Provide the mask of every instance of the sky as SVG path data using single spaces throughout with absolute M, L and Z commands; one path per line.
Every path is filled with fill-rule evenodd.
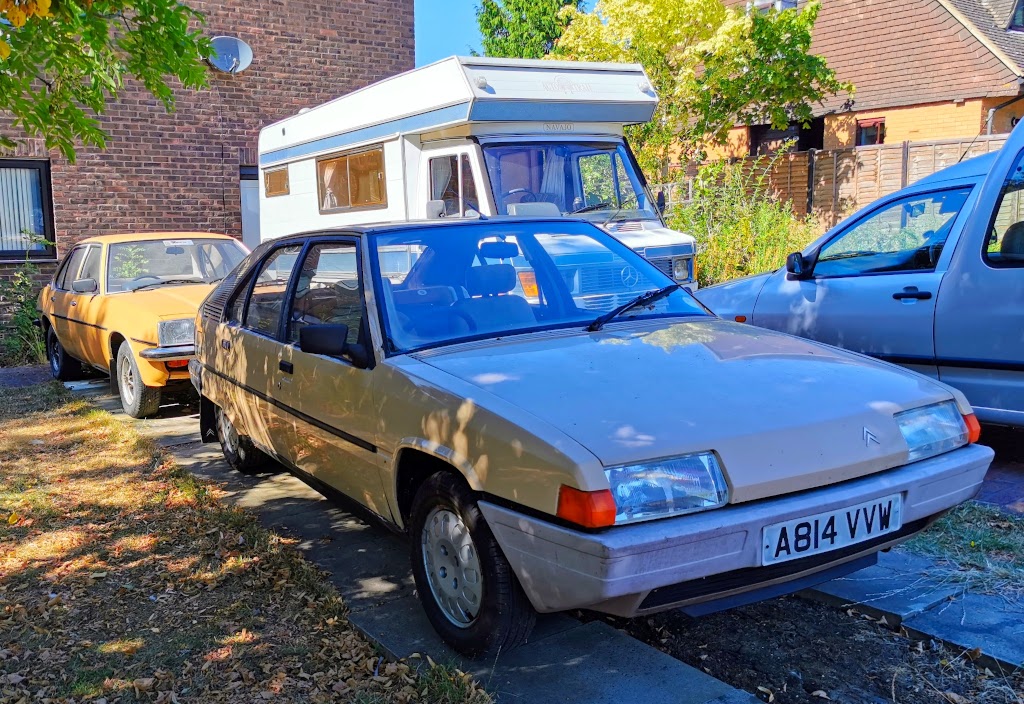
M 475 7 L 478 0 L 415 0 L 416 65 L 421 66 L 452 55 L 468 55 L 472 48 L 480 52 L 482 48 L 475 16 Z

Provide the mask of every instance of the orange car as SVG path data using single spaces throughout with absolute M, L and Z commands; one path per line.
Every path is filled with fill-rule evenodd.
M 180 386 L 184 391 L 188 386 L 187 362 L 194 355 L 194 321 L 199 305 L 214 286 L 244 258 L 248 251 L 234 238 L 214 233 L 162 233 L 109 235 L 86 239 L 67 252 L 50 283 L 41 290 L 38 304 L 50 368 L 55 379 L 70 380 L 80 376 L 83 364 L 110 375 L 112 389 L 119 394 L 126 414 L 138 418 L 156 414 L 164 390 Z

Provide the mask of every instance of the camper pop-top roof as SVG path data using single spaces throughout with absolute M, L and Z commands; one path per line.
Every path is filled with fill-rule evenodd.
M 646 122 L 652 117 L 658 98 L 640 64 L 600 63 L 472 57 L 452 57 L 384 80 L 263 128 L 259 137 L 259 158 L 261 167 L 343 149 L 373 141 L 384 141 L 402 134 L 425 134 L 450 128 L 473 123 L 533 122 L 616 125 L 619 133 L 624 125 Z

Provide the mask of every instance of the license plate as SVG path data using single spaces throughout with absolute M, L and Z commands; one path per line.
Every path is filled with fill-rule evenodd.
M 762 564 L 774 564 L 835 550 L 898 531 L 901 527 L 901 494 L 896 494 L 836 510 L 790 520 L 766 526 L 762 534 L 763 555 Z

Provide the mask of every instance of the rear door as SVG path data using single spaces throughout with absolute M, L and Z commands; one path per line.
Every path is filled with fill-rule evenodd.
M 305 254 L 289 301 L 285 340 L 278 366 L 281 371 L 280 401 L 292 409 L 292 436 L 289 441 L 289 458 L 297 467 L 383 516 L 390 516 L 379 469 L 379 460 L 374 443 L 378 415 L 374 409 L 373 368 L 358 368 L 347 356 L 331 357 L 306 353 L 299 348 L 300 329 L 307 326 L 323 324 L 348 326 L 347 342 L 370 348 L 362 282 L 359 247 L 356 239 L 332 238 L 328 240 L 313 240 Z
M 783 269 L 769 279 L 756 303 L 752 323 L 908 365 L 935 377 L 934 319 L 936 295 L 964 222 L 973 187 L 968 185 L 926 191 L 889 200 L 853 221 L 818 249 L 811 279 L 791 280 Z
M 1024 426 L 1024 130 L 1018 125 L 1000 152 L 981 188 L 977 203 L 967 223 L 964 236 L 938 295 L 935 330 L 940 379 L 964 391 L 982 420 Z

